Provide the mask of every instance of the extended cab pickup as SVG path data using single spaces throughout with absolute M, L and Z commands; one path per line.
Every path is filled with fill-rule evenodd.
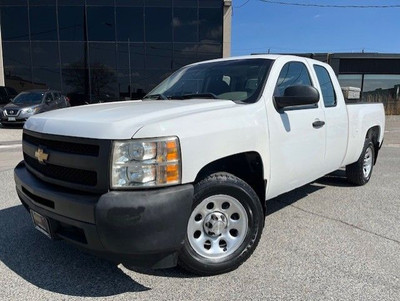
M 183 67 L 168 78 L 141 100 L 76 107 L 35 115 L 26 122 L 23 133 L 23 160 L 15 169 L 16 189 L 23 204 L 29 211 L 36 228 L 51 238 L 63 239 L 95 253 L 128 265 L 164 268 L 179 264 L 188 270 L 203 275 L 223 273 L 236 268 L 250 256 L 258 244 L 264 224 L 267 200 L 317 179 L 345 166 L 348 180 L 356 185 L 366 184 L 369 180 L 383 140 L 385 119 L 382 104 L 346 104 L 339 84 L 331 67 L 318 61 L 293 56 L 259 55 L 208 61 Z

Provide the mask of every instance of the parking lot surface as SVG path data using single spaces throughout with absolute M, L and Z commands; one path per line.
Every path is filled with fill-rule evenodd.
M 62 241 L 51 241 L 33 228 L 29 215 L 20 204 L 14 188 L 12 167 L 22 158 L 20 145 L 21 129 L 0 129 L 0 180 L 1 184 L 0 209 L 0 300 L 126 300 L 400 300 L 400 117 L 388 117 L 385 144 L 381 151 L 370 182 L 364 187 L 355 187 L 347 184 L 342 169 L 300 188 L 269 201 L 265 227 L 260 243 L 252 257 L 238 269 L 230 273 L 213 277 L 196 277 L 186 273 L 178 268 L 154 271 L 145 269 L 130 270 L 120 265 L 116 265 L 87 254 Z

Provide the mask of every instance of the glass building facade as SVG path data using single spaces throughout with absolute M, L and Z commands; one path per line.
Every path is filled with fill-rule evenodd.
M 361 89 L 361 98 L 357 101 L 366 102 L 380 102 L 384 104 L 386 114 L 391 115 L 391 114 L 400 115 L 400 54 L 364 53 L 336 53 L 332 54 L 322 53 L 316 54 L 301 54 L 301 55 L 313 58 L 327 63 L 331 65 L 338 77 L 341 87 L 355 87 Z
M 107 101 L 119 99 L 140 98 L 171 73 L 184 65 L 198 61 L 222 57 L 223 51 L 224 1 L 218 0 L 0 0 L 2 45 L 5 85 L 20 91 L 37 88 L 49 88 L 59 90 L 68 95 L 73 103 Z

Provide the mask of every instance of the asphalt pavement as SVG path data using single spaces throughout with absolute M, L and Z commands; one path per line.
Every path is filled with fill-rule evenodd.
M 227 274 L 211 277 L 195 277 L 178 268 L 156 271 L 144 269 L 129 270 L 85 253 L 62 241 L 51 241 L 33 228 L 29 215 L 20 204 L 14 188 L 12 167 L 22 158 L 20 146 L 21 129 L 0 129 L 0 179 L 2 190 L 0 196 L 0 300 L 230 300 L 400 300 L 400 117 L 388 117 L 385 141 L 369 184 L 360 188 L 347 184 L 342 170 L 269 201 L 265 228 L 259 245 L 250 259 L 237 270 Z

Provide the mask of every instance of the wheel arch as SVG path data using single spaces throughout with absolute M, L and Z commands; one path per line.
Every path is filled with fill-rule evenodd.
M 241 179 L 251 186 L 256 193 L 261 203 L 264 213 L 266 212 L 266 188 L 267 182 L 264 178 L 264 170 L 262 158 L 258 152 L 252 151 L 232 155 L 218 159 L 209 163 L 202 168 L 198 173 L 195 180 L 196 184 L 206 177 L 214 173 L 221 172 L 227 172 Z

